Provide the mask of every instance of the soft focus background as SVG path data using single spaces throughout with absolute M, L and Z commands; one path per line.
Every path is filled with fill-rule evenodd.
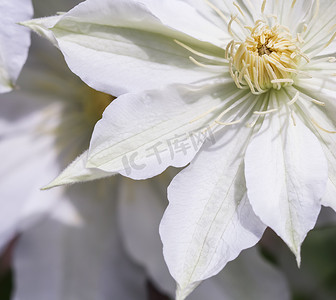
M 11 262 L 12 250 L 15 244 L 16 239 L 14 239 L 8 246 L 0 256 L 0 299 L 5 300 L 10 299 L 11 292 L 13 287 L 13 279 L 11 267 Z M 33 0 L 34 12 L 34 17 L 42 17 L 54 14 L 57 11 L 67 11 L 75 5 L 81 1 L 74 0 L 58 1 Z M 0 99 L 6 96 L 4 95 L 0 95 Z M 23 79 L 19 79 L 18 86 L 20 86 L 20 81 Z
M 267 230 L 262 240 L 259 245 L 264 256 L 283 271 L 287 278 L 291 288 L 293 300 L 332 300 L 336 299 L 336 232 L 335 219 L 332 211 L 328 209 L 324 209 L 320 217 L 320 224 L 317 229 L 312 230 L 304 243 L 302 250 L 302 265 L 300 269 L 297 268 L 295 259 L 287 247 L 271 230 Z M 8 248 L 1 258 L 0 277 L 0 299 L 5 300 L 10 299 L 10 294 L 12 287 L 12 273 L 10 267 L 10 256 L 12 244 Z M 164 295 L 160 294 L 152 284 L 148 283 L 148 290 L 149 300 L 170 300 Z M 239 300 L 248 300 L 246 299 L 236 299 Z M 208 298 L 211 299 L 211 294 Z

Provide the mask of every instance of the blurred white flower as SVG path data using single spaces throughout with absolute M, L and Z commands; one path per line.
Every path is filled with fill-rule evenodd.
M 145 281 L 146 276 L 143 270 L 132 262 L 125 253 L 120 236 L 117 229 L 115 208 L 118 198 L 115 192 L 116 181 L 98 182 L 83 186 L 64 188 L 49 192 L 40 191 L 41 185 L 60 170 L 86 147 L 95 122 L 99 119 L 104 108 L 111 101 L 113 97 L 96 92 L 81 83 L 62 67 L 62 61 L 55 55 L 51 58 L 51 50 L 38 45 L 39 49 L 33 48 L 31 58 L 23 72 L 20 83 L 21 89 L 1 97 L 1 113 L 0 152 L 5 158 L 1 171 L 4 176 L 0 185 L 1 213 L 0 239 L 2 247 L 17 234 L 21 234 L 14 251 L 15 279 L 15 292 L 12 299 L 110 299 L 112 295 L 120 299 L 146 299 Z
M 10 92 L 13 89 L 22 67 L 26 60 L 30 43 L 30 31 L 18 25 L 18 22 L 27 20 L 33 16 L 33 10 L 31 0 L 0 0 L 0 10 L 1 14 L 0 23 L 0 93 Z
M 146 281 L 151 280 L 159 290 L 172 296 L 175 290 L 174 283 L 164 262 L 158 230 L 160 219 L 167 204 L 166 189 L 171 177 L 168 173 L 145 182 L 136 182 L 117 176 L 87 184 L 61 188 L 50 191 L 40 191 L 39 187 L 53 177 L 87 147 L 95 122 L 99 119 L 104 108 L 114 99 L 110 95 L 97 92 L 82 83 L 63 67 L 64 62 L 51 49 L 40 43 L 32 45 L 31 55 L 20 81 L 21 89 L 2 97 L 0 116 L 0 153 L 6 158 L 2 165 L 3 179 L 0 185 L 0 199 L 2 208 L 0 212 L 0 248 L 19 233 L 19 238 L 15 246 L 14 257 L 15 290 L 13 300 L 50 300 L 71 299 L 90 300 L 94 299 L 147 300 Z M 212 300 L 235 299 L 248 295 L 255 299 L 290 299 L 287 285 L 282 275 L 264 261 L 255 250 L 246 253 L 227 270 L 200 288 L 190 299 L 201 300 L 210 295 Z M 231 284 L 239 279 L 249 284 L 243 287 Z M 250 259 L 254 263 L 251 269 Z M 245 274 L 242 279 L 241 269 Z
M 89 150 L 76 160 L 49 186 L 94 179 L 109 174 L 119 173 L 135 179 L 145 179 L 159 174 L 169 166 L 189 166 L 176 176 L 168 190 L 170 204 L 161 223 L 161 235 L 164 245 L 165 258 L 171 273 L 178 283 L 177 299 L 183 299 L 203 280 L 217 273 L 243 249 L 253 246 L 261 237 L 266 226 L 271 227 L 287 244 L 300 262 L 300 247 L 308 231 L 314 227 L 322 203 L 336 208 L 336 147 L 335 90 L 336 76 L 335 30 L 336 2 L 328 0 L 290 1 L 257 1 L 241 0 L 236 2 L 215 0 L 164 0 L 159 2 L 151 0 L 87 0 L 62 16 L 33 20 L 24 24 L 48 38 L 61 49 L 70 68 L 92 87 L 120 97 L 108 106 L 94 130 Z

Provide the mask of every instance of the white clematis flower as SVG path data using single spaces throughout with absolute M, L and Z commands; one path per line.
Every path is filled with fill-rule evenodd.
M 1 11 L 0 26 L 0 93 L 8 92 L 12 90 L 18 77 L 22 67 L 27 59 L 29 45 L 30 45 L 30 31 L 16 23 L 29 19 L 33 16 L 33 9 L 31 0 L 0 0 L 0 10 Z
M 112 97 L 95 91 L 82 84 L 63 68 L 61 60 L 47 47 L 42 44 L 33 44 L 30 58 L 20 80 L 21 90 L 2 96 L 0 143 L 0 152 L 6 157 L 2 171 L 5 175 L 0 185 L 1 213 L 0 248 L 19 233 L 13 259 L 15 279 L 15 288 L 12 299 L 38 300 L 81 299 L 132 299 L 147 300 L 146 281 L 152 280 L 161 291 L 173 297 L 175 288 L 163 258 L 158 228 L 161 217 L 167 204 L 166 189 L 172 177 L 167 173 L 142 184 L 117 176 L 112 179 L 102 180 L 81 186 L 64 187 L 50 191 L 40 191 L 39 186 L 57 174 L 62 168 L 85 148 L 94 125 L 106 105 L 111 102 Z M 258 300 L 274 299 L 278 300 L 289 299 L 288 286 L 282 274 L 267 264 L 256 251 L 248 251 L 227 270 L 200 288 L 190 299 L 201 300 L 208 294 L 215 300 L 225 299 L 232 300 L 247 294 Z M 231 283 L 238 280 L 246 282 L 244 289 Z M 240 271 L 245 269 L 243 280 Z M 252 269 L 249 260 L 254 260 Z
M 161 224 L 161 236 L 163 241 L 165 258 L 171 273 L 178 284 L 177 299 L 183 299 L 203 280 L 219 272 L 227 262 L 237 257 L 241 250 L 253 246 L 260 238 L 266 226 L 271 227 L 287 244 L 300 262 L 300 247 L 308 231 L 313 228 L 322 204 L 335 208 L 336 182 L 336 104 L 335 94 L 336 72 L 335 30 L 336 2 L 327 0 L 317 1 L 276 0 L 252 1 L 186 0 L 155 1 L 151 0 L 87 0 L 62 16 L 29 21 L 25 24 L 48 38 L 59 47 L 71 69 L 90 85 L 100 90 L 121 96 L 108 106 L 94 130 L 89 150 L 76 160 L 49 186 L 94 179 L 102 175 L 119 173 L 134 179 L 143 179 L 157 175 L 170 166 L 189 166 L 176 176 L 168 189 L 169 205 Z

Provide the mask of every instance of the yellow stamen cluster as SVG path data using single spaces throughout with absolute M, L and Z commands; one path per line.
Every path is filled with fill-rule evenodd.
M 293 38 L 287 27 L 279 25 L 275 25 L 271 28 L 259 20 L 254 27 L 246 27 L 251 33 L 244 42 L 236 42 L 232 41 L 227 48 L 228 55 L 230 58 L 230 73 L 236 84 L 240 89 L 250 88 L 251 92 L 255 94 L 261 94 L 271 88 L 278 89 L 285 85 L 290 85 L 294 83 L 293 79 L 298 73 L 298 66 L 302 57 L 309 59 L 303 54 L 298 46 L 302 40 L 300 37 Z

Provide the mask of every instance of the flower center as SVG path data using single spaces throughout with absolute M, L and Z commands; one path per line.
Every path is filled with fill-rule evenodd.
M 258 20 L 254 27 L 245 27 L 250 31 L 250 35 L 246 38 L 245 42 L 238 42 L 232 41 L 228 46 L 230 58 L 230 73 L 236 84 L 240 89 L 250 88 L 251 92 L 255 94 L 260 94 L 266 92 L 269 88 L 279 89 L 283 86 L 294 84 L 294 78 L 298 73 L 298 69 L 301 57 L 305 57 L 299 47 L 300 38 L 293 38 L 287 27 L 277 24 L 271 28 L 262 21 Z
M 104 111 L 107 106 L 112 102 L 114 98 L 110 95 L 100 92 L 97 91 L 87 86 L 86 91 L 86 97 L 83 98 L 82 109 L 87 121 L 93 129 L 94 124 L 101 118 Z
M 93 129 L 96 123 L 102 116 L 102 114 L 106 107 L 113 101 L 114 97 L 101 92 L 99 92 L 85 85 L 81 82 L 76 83 L 72 86 L 74 93 L 66 96 L 66 101 L 62 107 L 59 116 L 59 124 L 54 131 L 56 133 L 55 140 L 55 145 L 59 152 L 61 157 L 62 167 L 67 165 L 88 147 Z

